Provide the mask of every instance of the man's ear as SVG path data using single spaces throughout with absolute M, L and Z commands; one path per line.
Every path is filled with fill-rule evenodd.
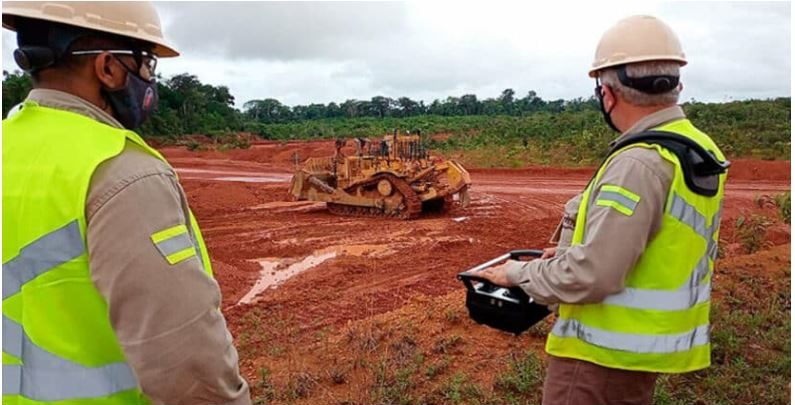
M 119 89 L 125 85 L 126 77 L 126 71 L 115 58 L 114 56 L 107 52 L 104 52 L 96 57 L 94 64 L 94 72 L 97 78 L 103 86 L 105 88 L 112 90 Z
M 680 81 L 678 84 L 678 90 L 681 94 L 681 90 L 682 91 L 684 87 L 682 82 Z
M 615 107 L 617 103 L 617 99 L 613 90 L 608 85 L 602 84 L 602 88 L 603 100 L 605 111 L 611 111 Z

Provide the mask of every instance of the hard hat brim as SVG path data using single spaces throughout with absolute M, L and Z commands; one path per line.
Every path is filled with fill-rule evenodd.
M 589 77 L 594 78 L 598 77 L 598 72 L 605 69 L 618 66 L 636 63 L 658 61 L 669 61 L 678 62 L 680 66 L 684 66 L 687 64 L 687 60 L 683 58 L 675 57 L 668 55 L 648 55 L 640 57 L 629 58 L 611 61 L 592 67 L 588 72 Z
M 2 13 L 2 27 L 15 32 L 17 31 L 17 24 L 16 17 L 21 17 L 49 21 L 72 26 L 89 29 L 103 33 L 107 33 L 138 40 L 149 43 L 153 46 L 151 51 L 156 55 L 161 58 L 175 57 L 180 55 L 178 51 L 171 45 L 165 42 L 163 39 L 140 30 L 133 34 L 128 31 L 106 27 L 96 26 L 89 24 L 77 24 L 69 18 L 51 15 L 44 16 L 31 10 L 8 10 L 4 9 Z

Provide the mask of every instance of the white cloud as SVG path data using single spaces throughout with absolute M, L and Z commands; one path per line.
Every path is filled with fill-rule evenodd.
M 637 13 L 653 14 L 665 20 L 679 34 L 690 63 L 683 70 L 684 98 L 708 101 L 785 96 L 790 95 L 790 2 L 648 2 L 626 1 L 621 2 L 558 2 L 474 3 L 460 2 L 358 3 L 195 3 L 191 2 L 155 3 L 163 19 L 167 38 L 181 50 L 182 57 L 160 60 L 159 68 L 166 76 L 185 72 L 197 75 L 203 82 L 228 85 L 240 106 L 249 99 L 271 97 L 290 105 L 369 98 L 376 95 L 406 96 L 427 101 L 474 92 L 480 98 L 494 97 L 509 86 L 520 96 L 533 89 L 545 99 L 589 97 L 593 85 L 586 75 L 597 42 L 602 32 L 622 17 Z M 8 66 L 13 45 L 13 35 L 3 31 L 3 62 Z

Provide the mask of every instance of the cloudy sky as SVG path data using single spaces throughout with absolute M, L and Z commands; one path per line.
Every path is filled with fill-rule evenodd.
M 661 2 L 647 1 L 605 2 L 472 2 L 346 3 L 156 2 L 168 40 L 183 54 L 177 58 L 160 60 L 157 70 L 166 76 L 188 72 L 211 84 L 229 86 L 239 106 L 251 99 L 275 98 L 289 105 L 361 99 L 382 95 L 395 98 L 404 96 L 427 101 L 474 92 L 479 98 L 496 97 L 504 88 L 513 88 L 519 97 L 534 89 L 544 99 L 588 97 L 594 86 L 586 74 L 598 39 L 604 31 L 622 17 L 634 14 L 650 14 L 662 18 L 678 33 L 690 63 L 683 70 L 684 100 L 716 101 L 789 96 L 791 75 L 791 18 L 789 2 Z M 3 69 L 15 68 L 11 53 L 15 46 L 15 34 L 3 29 Z

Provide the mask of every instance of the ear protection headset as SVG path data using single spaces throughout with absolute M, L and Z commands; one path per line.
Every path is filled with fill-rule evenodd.
M 79 27 L 31 19 L 25 19 L 19 22 L 17 29 L 17 39 L 18 47 L 13 53 L 15 62 L 22 70 L 31 73 L 54 65 L 62 58 L 71 44 L 76 40 L 89 34 L 88 30 Z
M 56 56 L 52 49 L 44 46 L 21 46 L 13 52 L 14 59 L 17 65 L 23 70 L 27 72 L 31 72 L 51 66 L 56 62 Z

